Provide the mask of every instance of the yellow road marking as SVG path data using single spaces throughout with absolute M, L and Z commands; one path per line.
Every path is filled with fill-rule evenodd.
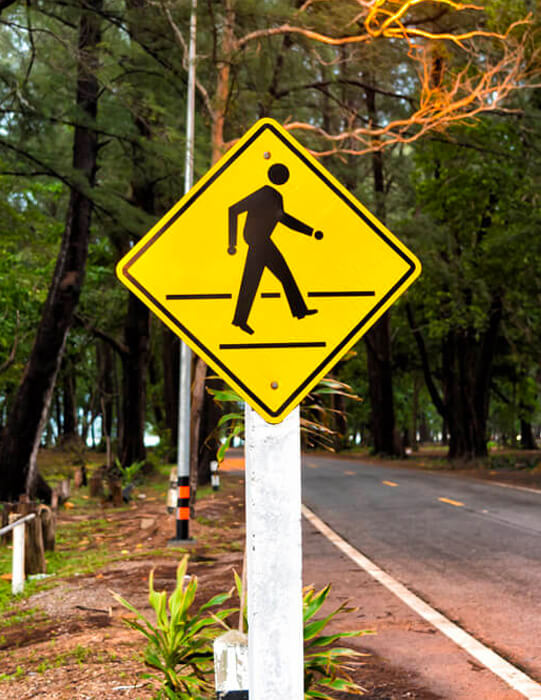
M 316 469 L 319 468 L 319 465 L 316 464 L 311 462 L 307 462 L 307 466 L 310 468 Z
M 397 487 L 398 485 L 397 483 L 390 481 L 385 480 L 381 482 L 383 483 L 382 484 L 392 487 Z
M 445 498 L 441 496 L 438 500 L 445 503 L 458 507 L 460 507 L 464 506 L 464 503 L 450 499 Z
M 354 471 L 346 471 L 345 470 L 344 475 L 352 475 L 352 476 L 356 474 L 356 472 Z

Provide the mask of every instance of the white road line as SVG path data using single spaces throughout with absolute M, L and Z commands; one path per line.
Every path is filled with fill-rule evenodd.
M 541 495 L 541 490 L 539 489 L 528 487 L 516 485 L 508 484 L 501 482 L 496 482 L 486 481 L 486 483 L 504 488 L 512 489 L 534 493 Z
M 336 533 L 308 508 L 303 504 L 302 511 L 305 518 L 333 544 L 361 568 L 394 594 L 424 619 L 462 648 L 511 687 L 530 700 L 541 700 L 541 686 L 535 681 L 434 609 L 362 554 Z

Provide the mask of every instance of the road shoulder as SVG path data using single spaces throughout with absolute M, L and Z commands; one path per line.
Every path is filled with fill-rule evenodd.
M 358 610 L 350 620 L 340 622 L 341 629 L 359 628 L 376 630 L 376 635 L 362 637 L 358 642 L 358 646 L 373 653 L 379 658 L 383 659 L 390 669 L 399 669 L 411 685 L 413 695 L 368 695 L 375 698 L 432 698 L 436 697 L 456 700 L 518 700 L 522 697 L 422 619 L 339 551 L 305 519 L 303 525 L 304 581 L 319 588 L 332 581 L 332 600 L 336 605 L 348 599 Z

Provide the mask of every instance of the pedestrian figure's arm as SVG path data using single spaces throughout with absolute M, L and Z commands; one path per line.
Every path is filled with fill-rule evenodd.
M 233 205 L 229 209 L 229 225 L 228 229 L 229 241 L 228 253 L 233 256 L 236 252 L 237 238 L 237 222 L 239 214 L 240 214 L 248 209 L 247 201 L 249 196 Z
M 281 223 L 291 229 L 299 232 L 305 235 L 312 236 L 314 229 L 310 227 L 294 217 L 290 215 L 285 212 L 283 212 L 280 219 Z

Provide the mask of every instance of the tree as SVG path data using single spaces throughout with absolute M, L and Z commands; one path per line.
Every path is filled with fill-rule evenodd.
M 102 0 L 90 0 L 89 4 L 81 8 L 78 35 L 76 102 L 82 118 L 74 130 L 73 153 L 73 168 L 79 174 L 80 185 L 71 189 L 65 229 L 53 278 L 42 314 L 31 355 L 4 428 L 0 448 L 0 496 L 6 500 L 17 498 L 23 492 L 36 493 L 39 484 L 36 463 L 36 456 L 66 340 L 80 292 L 84 277 L 92 208 L 92 202 L 88 190 L 94 187 L 97 161 L 97 136 L 93 124 L 96 120 L 99 89 L 97 75 L 97 52 L 100 40 L 100 27 L 99 12 Z M 39 495 L 48 496 L 48 489 L 42 483 Z
M 446 142 L 432 141 L 419 150 L 417 184 L 419 216 L 411 226 L 417 230 L 431 230 L 432 234 L 421 243 L 426 264 L 424 278 L 412 294 L 416 309 L 411 304 L 408 309 L 410 324 L 419 350 L 427 386 L 435 406 L 445 420 L 449 431 L 449 456 L 469 459 L 487 456 L 489 405 L 494 379 L 494 365 L 497 352 L 502 353 L 504 328 L 513 318 L 518 299 L 539 298 L 538 283 L 523 273 L 524 259 L 539 259 L 539 246 L 532 240 L 531 227 L 536 219 L 527 203 L 535 201 L 531 156 L 526 129 L 518 122 L 486 118 L 473 130 L 456 129 L 451 134 L 453 139 Z M 439 361 L 434 362 L 434 348 L 440 345 Z
M 259 116 L 274 116 L 300 135 L 311 150 L 331 158 L 331 169 L 357 194 L 367 194 L 373 208 L 386 212 L 391 228 L 396 217 L 389 206 L 401 153 L 432 132 L 439 134 L 451 123 L 509 107 L 509 94 L 527 83 L 536 58 L 528 44 L 528 25 L 517 23 L 498 0 L 486 12 L 448 0 L 359 3 L 321 1 L 256 3 L 222 0 L 206 4 L 201 12 L 196 143 L 196 178 Z M 100 122 L 80 104 L 74 106 L 68 93 L 83 62 L 71 59 L 69 45 L 80 30 L 76 7 L 56 6 L 0 4 L 4 31 L 0 40 L 7 60 L 0 71 L 3 129 L 0 135 L 3 206 L 0 216 L 7 230 L 22 231 L 31 218 L 34 236 L 3 238 L 2 245 L 13 264 L 2 259 L 1 266 L 15 282 L 16 292 L 7 294 L 8 307 L 0 322 L 0 368 L 8 362 L 1 379 L 1 414 L 7 421 L 23 363 L 30 354 L 30 333 L 47 290 L 38 271 L 47 269 L 47 253 L 56 244 L 65 210 L 78 192 L 94 211 L 91 245 L 107 274 L 91 272 L 83 289 L 81 317 L 104 336 L 116 337 L 120 326 L 128 328 L 126 297 L 114 287 L 112 269 L 117 255 L 150 226 L 156 213 L 170 208 L 182 190 L 181 176 L 188 6 L 131 1 L 128 6 L 84 4 L 86 22 L 107 25 L 100 47 Z M 79 408 L 91 417 L 104 409 L 108 435 L 113 434 L 111 403 L 103 409 L 99 395 L 110 396 L 115 363 L 86 352 L 76 354 Z M 100 153 L 97 186 L 88 174 L 69 166 L 72 133 L 88 135 Z M 205 408 L 205 382 L 198 382 L 193 404 L 200 421 L 196 455 L 212 427 L 209 403 Z M 144 326 L 140 346 L 128 349 L 145 360 L 137 363 L 139 398 L 143 395 L 149 340 L 151 351 L 162 346 Z M 132 419 L 125 408 L 124 419 L 137 421 L 140 447 L 146 415 L 139 405 Z M 36 294 L 25 299 L 12 269 L 29 280 Z M 66 401 L 57 400 L 59 422 L 73 392 L 67 386 Z M 176 423 L 170 400 L 167 412 L 170 434 Z M 87 44 L 88 69 L 99 48 Z M 23 455 L 8 468 L 25 472 Z M 59 364 L 62 344 L 48 346 Z M 175 344 L 163 343 L 169 350 L 169 375 Z M 157 383 L 165 373 L 155 361 Z M 125 373 L 124 390 L 128 391 L 130 371 Z M 388 340 L 384 342 L 386 356 L 392 359 Z M 415 315 L 424 318 L 425 309 L 415 308 Z M 66 329 L 71 311 L 66 307 Z
M 311 142 L 319 155 L 374 153 L 372 157 L 376 200 L 381 210 L 383 202 L 382 166 L 379 151 L 395 144 L 413 142 L 431 131 L 499 107 L 507 95 L 520 84 L 527 72 L 524 63 L 525 49 L 519 38 L 514 45 L 509 38 L 520 23 L 511 24 L 506 34 L 477 27 L 469 14 L 473 7 L 451 2 L 379 2 L 367 5 L 354 5 L 306 1 L 300 7 L 270 8 L 263 21 L 231 0 L 225 0 L 211 11 L 212 59 L 216 67 L 214 89 L 199 82 L 199 93 L 209 116 L 213 162 L 229 144 L 226 134 L 233 131 L 236 104 L 240 103 L 241 75 L 250 71 L 250 54 L 264 44 L 271 57 L 271 71 L 262 70 L 257 78 L 250 76 L 251 87 L 267 79 L 267 95 L 254 106 L 252 100 L 242 101 L 245 122 L 254 120 L 247 105 L 257 107 L 260 117 L 269 114 L 277 116 L 289 107 L 287 98 L 318 92 L 333 102 L 335 117 L 330 117 L 329 109 L 323 109 L 324 125 L 314 118 L 286 123 L 287 128 L 317 136 Z M 369 335 L 369 372 L 372 378 L 373 429 L 377 450 L 395 454 L 389 321 L 387 316 Z M 395 60 L 402 71 L 408 66 L 409 83 L 403 93 L 374 85 L 370 76 L 362 80 L 350 78 L 342 69 L 337 75 L 316 80 L 311 76 L 303 85 L 299 80 L 308 61 L 313 74 L 332 61 L 348 61 L 355 67 L 381 39 L 392 39 Z M 366 94 L 366 117 L 360 114 L 357 105 L 339 93 L 346 86 Z M 398 111 L 377 113 L 375 106 L 376 92 L 393 97 L 399 106 Z M 170 11 L 165 12 L 180 47 L 185 53 L 187 44 Z M 493 60 L 499 49 L 493 48 L 490 57 L 474 43 L 481 41 L 500 44 L 500 56 Z M 193 397 L 194 416 L 201 411 L 202 394 Z M 291 48 L 299 49 L 307 55 L 303 68 Z M 343 47 L 361 46 L 359 54 L 344 54 Z M 337 134 L 328 130 L 330 125 L 337 125 Z M 331 148 L 320 147 L 322 141 L 330 142 Z M 404 47 L 399 58 L 396 45 Z M 468 60 L 463 59 L 467 45 Z M 315 47 L 323 47 L 319 56 Z

